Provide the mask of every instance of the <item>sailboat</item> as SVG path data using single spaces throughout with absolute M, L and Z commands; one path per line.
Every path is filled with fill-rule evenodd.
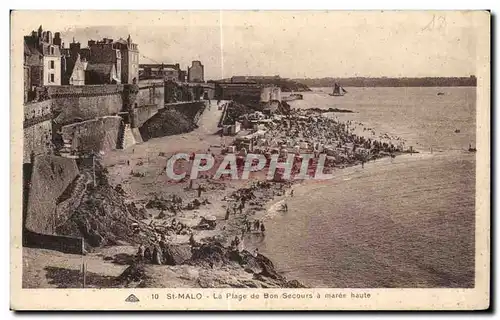
M 334 85 L 333 92 L 330 94 L 328 95 L 333 96 L 344 96 L 345 92 L 346 93 L 348 92 L 342 87 L 336 83 Z

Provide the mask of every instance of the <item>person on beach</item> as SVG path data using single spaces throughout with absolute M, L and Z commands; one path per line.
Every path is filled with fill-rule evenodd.
M 285 201 L 282 205 L 282 207 L 283 211 L 287 212 L 288 211 L 288 207 L 286 202 Z
M 226 209 L 225 220 L 228 220 L 229 218 L 230 212 L 229 207 Z
M 256 220 L 255 225 L 255 231 L 259 231 L 260 227 L 260 220 Z
M 266 231 L 264 224 L 265 223 L 261 223 L 260 227 L 262 235 L 263 234 L 264 236 L 265 233 L 265 229 Z
M 152 259 L 154 264 L 161 265 L 162 265 L 163 259 L 162 252 L 158 245 L 155 245 L 153 249 L 153 255 Z
M 237 237 L 236 235 L 231 244 L 231 246 L 234 250 L 238 250 L 238 249 L 240 242 L 238 235 Z
M 150 261 L 152 256 L 151 250 L 149 246 L 147 246 L 144 250 L 144 254 L 143 256 L 145 261 Z
M 127 166 L 130 166 L 130 162 L 131 161 L 127 160 Z
M 193 247 L 197 246 L 197 243 L 195 239 L 194 238 L 194 234 L 192 233 L 191 232 L 189 240 L 189 244 Z
M 144 259 L 144 252 L 145 248 L 143 244 L 141 244 L 138 249 L 138 251 L 136 255 L 136 257 L 139 261 L 143 261 Z
M 258 248 L 255 248 L 253 255 L 255 257 L 257 257 L 259 254 Z
M 293 197 L 294 193 L 294 192 L 293 188 L 290 193 L 290 196 Z
M 198 197 L 201 197 L 202 192 L 202 188 L 201 185 L 199 185 L 197 191 L 198 189 Z

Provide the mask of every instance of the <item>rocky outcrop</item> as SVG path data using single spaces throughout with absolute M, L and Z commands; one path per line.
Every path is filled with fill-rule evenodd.
M 140 210 L 126 201 L 126 195 L 119 192 L 109 185 L 107 181 L 105 170 L 97 162 L 96 167 L 96 187 L 92 183 L 88 184 L 79 204 L 64 221 L 59 221 L 56 231 L 56 234 L 75 237 L 83 237 L 88 245 L 92 247 L 97 247 L 116 244 L 121 242 L 134 243 L 143 243 L 144 237 L 148 237 L 148 229 L 144 228 L 144 232 L 140 234 L 135 234 L 131 224 L 138 223 L 137 217 L 142 216 Z M 85 175 L 88 169 L 82 166 L 83 175 Z
M 141 261 L 134 262 L 118 277 L 118 281 L 124 286 L 131 287 L 168 287 L 174 285 L 178 287 L 225 288 L 305 288 L 302 284 L 295 280 L 289 281 L 277 272 L 272 262 L 263 255 L 254 256 L 247 251 L 239 251 L 228 248 L 217 242 L 211 242 L 192 249 L 192 257 L 181 265 L 170 266 L 145 263 Z
M 164 264 L 171 265 L 180 265 L 191 259 L 192 255 L 191 246 L 188 244 L 181 244 L 177 245 L 171 244 L 166 246 L 163 250 L 163 254 Z
M 195 120 L 190 118 L 177 110 L 171 109 L 162 109 L 154 116 L 144 123 L 142 127 L 139 128 L 143 141 L 158 137 L 181 134 L 189 132 L 193 130 L 197 127 Z

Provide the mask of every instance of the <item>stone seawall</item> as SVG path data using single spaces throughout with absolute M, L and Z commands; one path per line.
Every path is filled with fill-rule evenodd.
M 79 121 L 117 114 L 122 110 L 123 100 L 123 85 L 98 85 L 96 86 L 57 86 L 48 88 L 48 94 L 52 103 L 52 108 L 54 115 L 54 120 L 59 124 L 64 125 Z
M 138 128 L 142 126 L 146 121 L 153 117 L 157 113 L 159 109 L 163 108 L 163 106 L 160 106 L 156 104 L 152 104 L 150 105 L 145 105 L 140 107 L 134 108 L 133 117 L 133 122 L 136 128 Z
M 135 101 L 138 107 L 146 105 L 151 105 L 155 104 L 155 105 L 163 107 L 164 101 L 164 88 L 163 84 L 153 84 L 146 86 L 140 86 L 140 88 Z
M 48 101 L 44 101 L 26 104 L 24 107 L 23 138 L 23 163 L 31 163 L 30 159 L 31 155 L 48 154 L 52 149 L 52 124 L 51 120 L 52 116 L 51 102 L 49 99 Z
M 97 152 L 104 152 L 116 149 L 120 132 L 120 125 L 123 119 L 119 116 L 107 116 L 100 118 L 67 125 L 62 127 L 62 138 L 70 143 L 73 151 L 82 150 L 88 152 L 92 151 Z
M 92 119 L 111 115 L 115 115 L 124 110 L 124 106 L 127 101 L 126 95 L 128 94 L 123 85 L 101 85 L 97 86 L 66 86 L 50 87 L 48 93 L 51 103 L 51 107 L 57 123 L 64 125 L 79 121 Z M 150 84 L 150 85 L 138 87 L 139 90 L 130 102 L 132 106 L 139 107 L 147 105 L 155 105 L 162 107 L 164 103 L 164 86 L 161 84 Z
M 75 179 L 78 175 L 79 171 L 75 160 L 51 155 L 41 155 L 34 158 L 31 177 L 29 185 L 29 194 L 27 204 L 25 222 L 25 228 L 32 232 L 44 234 L 54 234 L 56 227 L 54 222 L 58 220 L 55 216 L 57 204 L 57 200 L 66 189 Z
M 34 247 L 52 250 L 60 251 L 65 253 L 80 254 L 82 253 L 83 243 L 83 239 L 81 238 L 70 237 L 58 235 L 54 235 L 37 233 L 26 230 L 24 233 L 24 245 L 30 247 Z

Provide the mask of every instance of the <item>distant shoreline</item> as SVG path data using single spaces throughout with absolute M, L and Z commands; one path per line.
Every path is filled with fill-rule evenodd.
M 362 77 L 340 78 L 311 78 L 294 79 L 292 80 L 310 87 L 329 87 L 337 83 L 344 87 L 477 87 L 477 79 L 474 75 L 469 77 L 429 77 L 415 78 L 374 78 Z
M 390 86 L 382 85 L 366 86 L 344 85 L 342 86 L 345 88 L 420 88 L 418 87 L 425 88 L 447 88 L 460 87 L 471 88 L 475 88 L 478 86 L 474 85 L 440 85 L 432 86 L 428 85 L 418 86 Z M 309 88 L 328 88 L 332 86 L 330 85 L 327 85 L 323 86 L 309 86 Z

